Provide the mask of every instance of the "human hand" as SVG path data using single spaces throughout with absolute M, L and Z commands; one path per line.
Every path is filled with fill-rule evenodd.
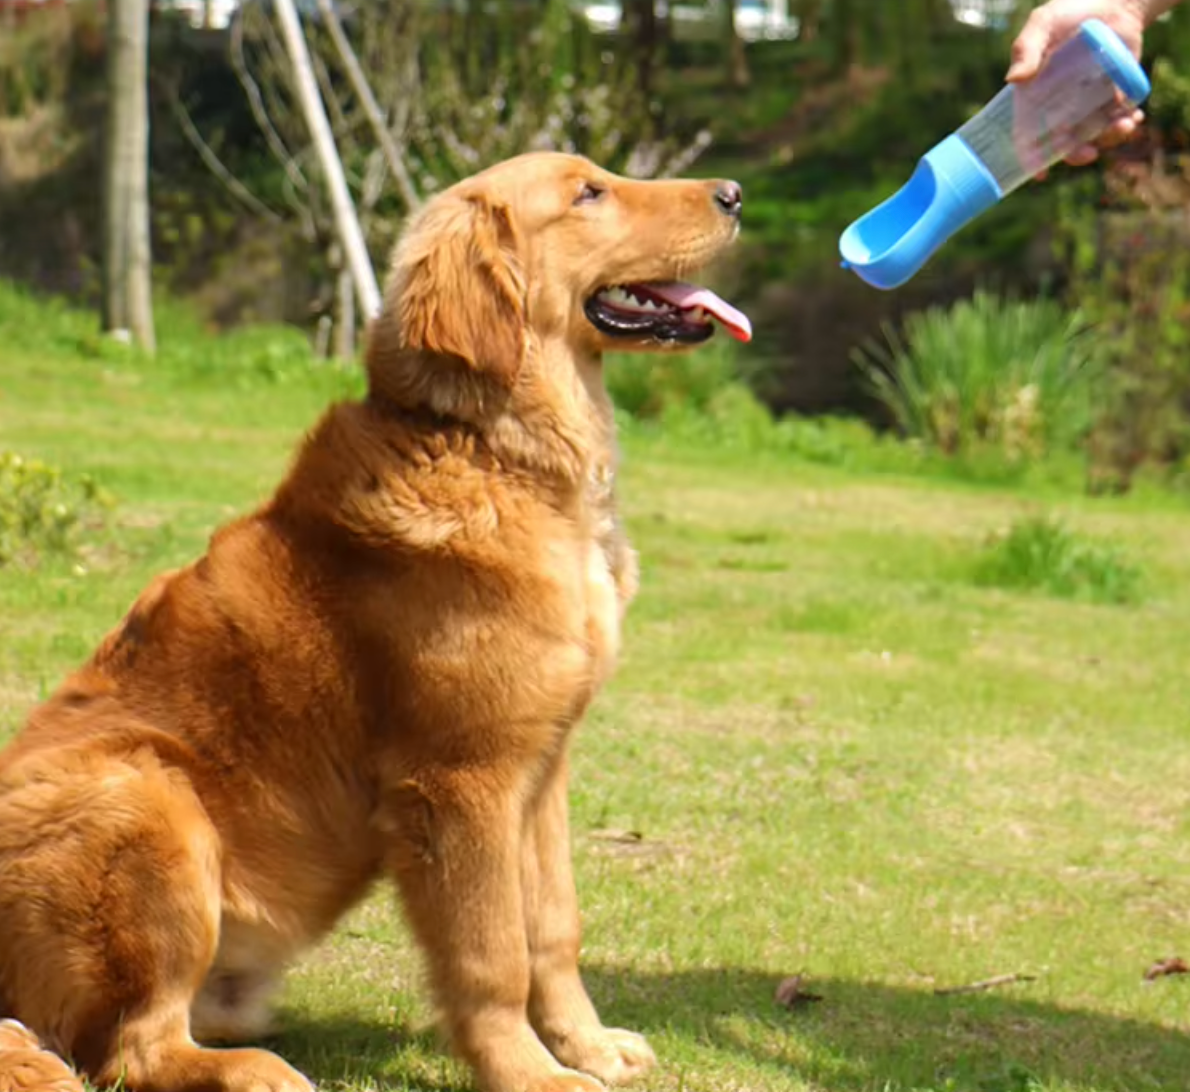
M 1145 27 L 1156 15 L 1169 8 L 1175 0 L 1050 0 L 1033 11 L 1013 44 L 1011 65 L 1006 76 L 1008 82 L 1027 82 L 1037 74 L 1050 54 L 1076 31 L 1085 20 L 1097 18 L 1118 34 L 1130 51 L 1139 59 Z M 1095 141 L 1072 151 L 1065 160 L 1072 165 L 1084 165 L 1095 160 L 1101 150 L 1127 141 L 1135 135 L 1144 119 L 1143 111 L 1137 109 L 1123 112 Z

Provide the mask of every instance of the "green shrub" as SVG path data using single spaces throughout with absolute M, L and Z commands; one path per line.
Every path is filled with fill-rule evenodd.
M 1117 546 L 1084 536 L 1068 528 L 1057 518 L 1033 515 L 1017 521 L 1005 531 L 989 538 L 975 564 L 973 575 L 976 583 L 1010 589 L 1039 590 L 1058 597 L 1086 599 L 1095 602 L 1123 604 L 1137 601 L 1141 592 L 1141 571 Z
M 718 333 L 709 344 L 689 351 L 640 354 L 609 354 L 605 359 L 605 381 L 613 402 L 620 411 L 640 420 L 660 419 L 667 411 L 681 410 L 705 413 L 719 394 L 738 379 L 735 343 Z
M 947 310 L 932 308 L 908 317 L 900 334 L 887 328 L 888 346 L 871 343 L 854 356 L 877 398 L 887 407 L 903 434 L 949 456 L 968 454 L 979 448 L 993 448 L 1014 463 L 1037 459 L 1048 452 L 1068 446 L 1087 429 L 1091 393 L 1098 370 L 1096 352 L 1081 317 L 1048 300 L 1006 301 L 990 293 L 981 292 Z
M 44 107 L 62 105 L 77 88 L 76 81 L 80 69 L 102 72 L 101 60 L 104 46 L 104 14 L 99 3 L 88 0 L 80 0 L 68 7 L 50 6 L 0 34 L 0 117 L 25 118 Z
M 112 502 L 90 477 L 68 478 L 58 469 L 35 460 L 28 460 L 12 452 L 0 452 L 0 566 L 15 564 L 31 566 L 49 558 L 72 557 L 77 553 L 79 536 L 84 529 L 103 524 Z
M 1137 471 L 1150 467 L 1177 478 L 1190 455 L 1190 259 L 1184 207 L 1190 196 L 1190 158 L 1175 171 L 1159 164 L 1139 164 L 1108 174 L 1101 202 L 1064 200 L 1059 225 L 1059 244 L 1068 272 L 1068 294 L 1095 324 L 1105 372 L 1088 440 L 1086 486 L 1090 493 L 1123 493 L 1130 489 Z M 1096 211 L 1103 199 L 1110 201 L 1115 211 Z
M 838 416 L 804 417 L 792 414 L 778 419 L 737 375 L 736 346 L 725 339 L 688 353 L 610 355 L 605 362 L 605 379 L 620 418 L 620 427 L 627 432 L 650 434 L 686 448 L 721 449 L 751 454 L 786 456 L 817 464 L 871 472 L 939 475 L 967 480 L 1005 482 L 1019 480 L 1029 467 L 988 448 L 963 452 L 959 458 L 944 457 L 917 439 L 906 441 L 893 433 L 877 431 L 863 419 Z
M 62 298 L 42 296 L 14 282 L 0 279 L 0 329 L 4 329 L 5 349 L 9 351 L 24 350 L 42 355 L 78 353 L 87 338 L 98 329 L 95 315 L 71 304 Z
M 355 366 L 320 360 L 314 354 L 306 336 L 295 327 L 273 326 L 242 326 L 216 337 L 202 335 L 184 312 L 165 316 L 164 329 L 158 332 L 162 342 L 156 366 L 188 381 L 208 382 L 245 389 L 308 382 L 313 372 L 356 372 Z

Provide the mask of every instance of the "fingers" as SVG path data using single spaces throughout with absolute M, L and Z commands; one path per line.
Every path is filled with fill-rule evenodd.
M 1068 154 L 1065 158 L 1066 163 L 1073 166 L 1085 166 L 1095 161 L 1098 157 L 1099 153 L 1099 149 L 1093 145 L 1085 145 Z
M 1037 74 L 1050 44 L 1053 29 L 1051 17 L 1045 8 L 1037 8 L 1032 12 L 1012 46 L 1011 64 L 1006 75 L 1007 82 L 1017 82 L 1029 80 Z
M 1067 155 L 1064 161 L 1072 166 L 1083 166 L 1095 161 L 1101 150 L 1111 148 L 1127 142 L 1137 135 L 1144 119 L 1143 111 L 1137 110 L 1127 116 L 1116 120 L 1106 131 L 1097 138 L 1095 145 L 1086 144 Z
M 1137 109 L 1118 119 L 1096 140 L 1101 147 L 1110 147 L 1127 142 L 1136 136 L 1144 120 L 1144 114 L 1142 110 Z

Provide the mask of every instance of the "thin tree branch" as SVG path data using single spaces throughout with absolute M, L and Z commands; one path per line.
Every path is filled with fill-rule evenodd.
M 265 105 L 260 87 L 249 71 L 243 48 L 243 17 L 233 20 L 231 39 L 231 56 L 233 66 L 247 95 L 253 115 L 271 150 L 287 174 L 295 192 L 303 192 L 309 189 L 308 181 L 297 166 L 293 156 L 273 124 L 271 117 Z
M 318 6 L 356 95 L 363 107 L 376 139 L 386 156 L 389 167 L 408 211 L 413 211 L 420 207 L 421 201 L 406 167 L 403 156 L 394 139 L 362 68 L 330 0 L 318 0 Z
M 198 131 L 191 116 L 175 90 L 171 89 L 168 94 L 171 110 L 183 134 L 191 144 L 212 174 L 221 182 L 229 192 L 253 212 L 275 223 L 282 223 L 284 218 L 258 198 L 228 169 Z

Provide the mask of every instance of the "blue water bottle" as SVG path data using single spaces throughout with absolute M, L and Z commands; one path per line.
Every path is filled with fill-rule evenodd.
M 1089 20 L 1050 57 L 1039 74 L 1026 84 L 1008 84 L 974 117 L 922 157 L 908 184 L 848 227 L 840 239 L 841 263 L 874 287 L 891 290 L 907 282 L 950 236 L 1032 177 L 1098 136 L 1118 117 L 1132 110 L 1150 94 L 1149 79 L 1120 38 L 1100 20 Z

